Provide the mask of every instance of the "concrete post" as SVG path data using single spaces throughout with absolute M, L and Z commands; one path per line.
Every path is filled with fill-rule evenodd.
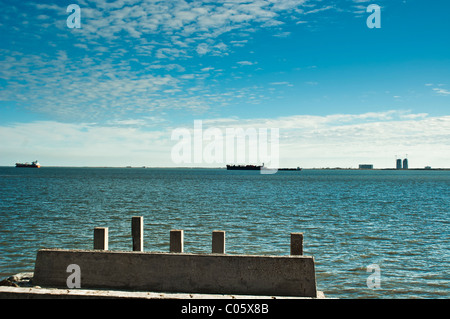
M 212 236 L 212 253 L 223 254 L 225 254 L 225 231 L 213 231 Z
M 133 251 L 143 251 L 143 217 L 141 216 L 136 216 L 132 217 L 132 232 L 131 230 L 132 235 L 132 239 Z
M 103 250 L 108 250 L 108 227 L 95 227 L 94 230 L 94 249 Z
M 291 233 L 290 253 L 292 255 L 303 255 L 303 233 Z
M 175 253 L 183 253 L 184 247 L 184 237 L 183 230 L 171 230 L 170 233 L 170 252 Z

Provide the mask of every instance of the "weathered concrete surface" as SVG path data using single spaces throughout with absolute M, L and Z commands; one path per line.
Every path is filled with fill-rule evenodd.
M 103 251 L 93 250 L 73 250 L 46 249 L 38 251 L 36 260 L 33 284 L 44 287 L 67 288 L 67 279 L 70 274 L 66 272 L 68 264 L 79 264 L 81 271 L 81 289 L 88 289 L 128 290 L 173 293 L 204 294 L 221 294 L 309 297 L 317 297 L 314 261 L 313 257 L 301 256 L 260 256 L 238 255 L 205 254 L 164 253 Z
M 142 216 L 134 216 L 131 223 L 132 225 L 132 229 L 131 233 L 132 237 L 133 251 L 143 251 L 144 249 L 143 245 L 144 243 L 143 236 L 144 232 L 143 227 L 144 225 Z
M 233 295 L 207 294 L 170 293 L 145 292 L 127 291 L 101 290 L 73 289 L 42 288 L 36 287 L 26 288 L 20 287 L 0 287 L 0 299 L 313 299 L 306 297 L 290 297 L 268 296 Z M 322 292 L 318 292 L 317 298 L 320 299 L 326 298 Z
M 104 250 L 108 250 L 109 237 L 108 236 L 109 232 L 108 227 L 95 227 L 94 230 L 94 249 Z
M 213 231 L 212 236 L 212 253 L 220 254 L 224 254 L 225 252 L 225 231 Z

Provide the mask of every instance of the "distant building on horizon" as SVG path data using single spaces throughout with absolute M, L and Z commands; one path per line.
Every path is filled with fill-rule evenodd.
M 359 164 L 359 169 L 373 169 L 373 164 Z
M 408 160 L 406 157 L 403 161 L 403 169 L 408 169 Z
M 396 167 L 397 171 L 399 169 L 408 169 L 408 159 L 406 158 L 404 158 L 402 162 L 402 159 L 396 159 Z

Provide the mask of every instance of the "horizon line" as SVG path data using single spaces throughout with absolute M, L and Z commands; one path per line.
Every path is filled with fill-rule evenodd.
M 128 166 L 130 165 L 122 166 L 91 166 L 87 165 L 81 166 L 74 166 L 54 165 L 42 166 L 42 164 L 40 168 L 124 168 L 131 169 L 129 168 L 140 169 L 226 169 L 226 166 L 211 167 L 191 166 L 146 166 L 144 165 L 140 166 Z M 450 170 L 450 167 L 435 167 L 437 168 L 429 167 L 430 168 L 424 167 L 421 168 L 417 167 L 413 167 L 405 169 L 398 169 L 394 167 L 374 168 L 342 167 L 299 167 L 303 170 L 359 170 L 363 171 L 386 170 L 404 171 L 411 170 Z M 267 167 L 267 169 L 280 170 L 287 168 L 292 169 L 297 167 L 285 167 L 273 168 Z M 0 165 L 0 167 L 5 168 L 17 168 L 13 165 Z

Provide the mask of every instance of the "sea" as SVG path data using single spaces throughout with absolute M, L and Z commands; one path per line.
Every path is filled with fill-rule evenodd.
M 257 171 L 230 171 L 220 168 L 91 168 L 44 167 L 39 169 L 0 167 L 0 280 L 16 273 L 33 271 L 37 251 L 42 248 L 93 249 L 93 231 L 95 227 L 109 227 L 109 250 L 132 250 L 131 221 L 132 216 L 144 216 L 144 251 L 169 252 L 169 230 L 184 229 L 184 249 L 186 253 L 210 253 L 212 231 L 219 230 L 226 231 L 226 254 L 290 255 L 290 233 L 301 232 L 304 237 L 304 255 L 313 256 L 315 261 L 317 288 L 330 298 L 349 299 L 370 298 L 409 299 L 445 299 L 450 297 L 450 235 L 449 230 L 450 170 L 374 170 L 304 169 L 300 171 L 280 171 L 275 174 L 261 174 Z

